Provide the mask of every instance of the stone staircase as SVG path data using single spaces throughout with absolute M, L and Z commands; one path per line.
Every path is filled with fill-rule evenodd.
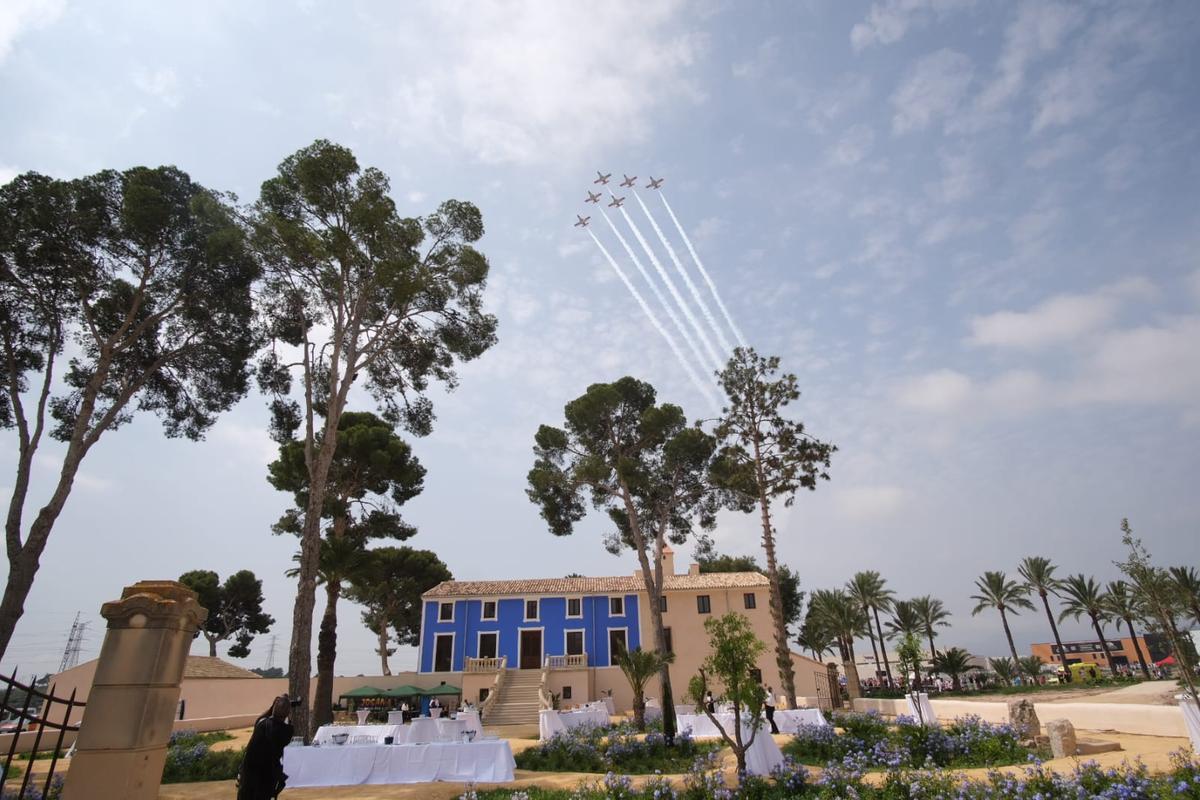
M 508 670 L 498 697 L 495 704 L 483 722 L 485 726 L 537 724 L 540 704 L 538 695 L 541 677 L 541 669 L 530 670 Z

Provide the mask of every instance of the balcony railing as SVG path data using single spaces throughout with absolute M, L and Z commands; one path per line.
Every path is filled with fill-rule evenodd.
M 545 660 L 545 667 L 549 669 L 574 669 L 587 667 L 587 658 L 586 654 L 578 654 L 580 655 L 551 656 L 547 656 Z
M 506 670 L 506 657 L 498 658 L 466 658 L 464 671 L 468 673 L 483 673 L 501 671 Z

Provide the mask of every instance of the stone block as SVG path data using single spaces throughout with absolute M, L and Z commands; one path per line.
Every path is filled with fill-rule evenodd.
M 1076 746 L 1076 755 L 1088 755 L 1106 752 L 1122 751 L 1122 748 L 1119 742 L 1093 739 L 1078 739 Z
M 1073 724 L 1068 719 L 1059 719 L 1046 722 L 1046 729 L 1050 744 L 1050 748 L 1054 758 L 1071 757 L 1077 754 L 1077 740 Z
M 1017 732 L 1018 738 L 1022 740 L 1034 740 L 1041 732 L 1041 725 L 1033 703 L 1027 698 L 1008 700 L 1008 710 L 1009 722 Z

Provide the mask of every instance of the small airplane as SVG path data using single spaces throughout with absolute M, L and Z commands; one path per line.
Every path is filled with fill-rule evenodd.
M 601 197 L 601 193 L 594 193 L 587 191 L 588 198 L 584 202 L 591 203 L 598 203 Z
M 583 216 L 577 215 L 577 221 L 574 226 L 584 228 L 588 226 L 590 220 L 590 216 L 585 217 Z
M 597 170 L 597 174 L 598 178 L 592 183 L 597 184 L 607 184 L 610 178 L 612 173 L 604 174 L 598 171 Z
M 631 177 L 623 174 L 624 180 L 620 184 L 621 187 L 633 187 L 637 177 L 636 175 Z
M 612 200 L 608 205 L 609 207 L 620 208 L 625 199 L 623 196 L 619 198 L 612 194 Z
M 650 181 L 645 188 L 650 189 L 656 189 L 660 188 L 665 179 L 655 179 L 651 175 Z

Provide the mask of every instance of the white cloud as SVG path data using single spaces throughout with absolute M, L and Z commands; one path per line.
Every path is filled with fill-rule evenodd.
M 64 0 L 6 0 L 0 7 L 0 64 L 4 61 L 11 51 L 16 41 L 25 31 L 46 27 L 54 23 L 61 15 L 65 5 Z
M 960 154 L 946 155 L 941 156 L 942 177 L 939 183 L 933 186 L 932 194 L 943 203 L 955 203 L 971 198 L 983 184 L 985 175 L 970 155 L 964 153 Z
M 940 16 L 948 12 L 972 5 L 973 0 L 886 0 L 872 5 L 865 20 L 854 25 L 850 33 L 850 39 L 853 49 L 857 52 L 875 44 L 891 44 L 900 40 L 912 26 L 926 23 L 931 16 Z
M 919 59 L 890 99 L 895 111 L 893 118 L 893 131 L 898 134 L 926 128 L 938 117 L 949 115 L 957 108 L 971 81 L 973 69 L 971 61 L 965 54 L 949 49 L 942 49 Z
M 976 97 L 974 112 L 984 115 L 994 112 L 1017 95 L 1022 87 L 1028 67 L 1041 57 L 1057 50 L 1068 35 L 1082 24 L 1085 15 L 1078 7 L 1061 3 L 1028 0 L 1019 7 L 1016 17 L 1006 30 L 1004 46 L 996 66 L 996 78 Z
M 436 4 L 423 15 L 406 13 L 396 27 L 395 64 L 391 65 L 398 76 L 421 74 L 421 79 L 399 78 L 392 95 L 358 123 L 365 128 L 381 124 L 406 143 L 461 148 L 481 162 L 525 164 L 553 159 L 577 160 L 614 144 L 641 141 L 652 130 L 654 111 L 668 99 L 702 97 L 684 70 L 695 63 L 703 49 L 703 37 L 683 29 L 680 2 L 643 3 L 634 0 L 601 4 L 545 3 L 522 4 L 482 1 Z M 428 71 L 429 62 L 444 66 Z
M 870 151 L 874 141 L 874 133 L 869 126 L 862 124 L 855 124 L 849 128 L 829 151 L 829 157 L 832 163 L 843 166 L 852 166 L 862 160 Z
M 136 87 L 145 93 L 157 98 L 170 108 L 178 107 L 181 98 L 178 78 L 174 70 L 170 68 L 161 68 L 152 72 L 142 69 L 136 70 L 133 75 L 133 80 Z
M 0 164 L 0 186 L 5 185 L 10 182 L 21 173 L 21 170 L 15 167 L 5 164 Z
M 1181 403 L 1196 409 L 1200 402 L 1200 360 L 1197 356 L 1197 344 L 1200 340 L 1200 316 L 1186 316 L 1167 320 L 1159 325 L 1150 325 L 1104 334 L 1099 340 L 1067 394 L 1067 400 L 1073 403 L 1166 404 Z
M 921 242 L 928 245 L 938 244 L 952 238 L 977 232 L 986 227 L 986 223 L 980 219 L 972 217 L 964 218 L 954 214 L 938 218 L 925 227 L 921 235 Z
M 1151 283 L 1143 278 L 1132 278 L 1086 294 L 1054 296 L 1025 312 L 1003 311 L 970 319 L 971 334 L 968 340 L 969 344 L 995 347 L 1031 349 L 1074 340 L 1103 328 L 1113 319 L 1123 302 L 1128 299 L 1153 295 L 1156 291 Z
M 856 521 L 866 521 L 884 519 L 893 516 L 903 508 L 905 501 L 905 492 L 900 487 L 887 485 L 863 486 L 838 489 L 833 492 L 833 500 L 835 507 L 841 516 Z
M 1044 169 L 1063 159 L 1073 156 L 1083 151 L 1086 147 L 1086 142 L 1080 135 L 1069 133 L 1057 138 L 1052 142 L 1034 151 L 1026 160 L 1027 165 L 1036 169 Z
M 930 412 L 946 412 L 955 410 L 968 400 L 972 387 L 970 378 L 962 373 L 948 369 L 942 369 L 915 377 L 905 382 L 897 391 L 897 399 L 903 405 L 913 409 Z
M 781 41 L 779 37 L 773 36 L 764 41 L 758 48 L 753 57 L 744 61 L 734 63 L 731 67 L 731 71 L 734 77 L 741 79 L 757 79 L 762 77 L 770 68 L 773 63 L 778 59 Z
M 868 77 L 862 74 L 850 73 L 839 77 L 830 85 L 803 104 L 807 108 L 806 119 L 809 128 L 818 133 L 827 133 L 831 127 L 839 122 L 851 111 L 865 102 L 870 96 L 871 85 Z

